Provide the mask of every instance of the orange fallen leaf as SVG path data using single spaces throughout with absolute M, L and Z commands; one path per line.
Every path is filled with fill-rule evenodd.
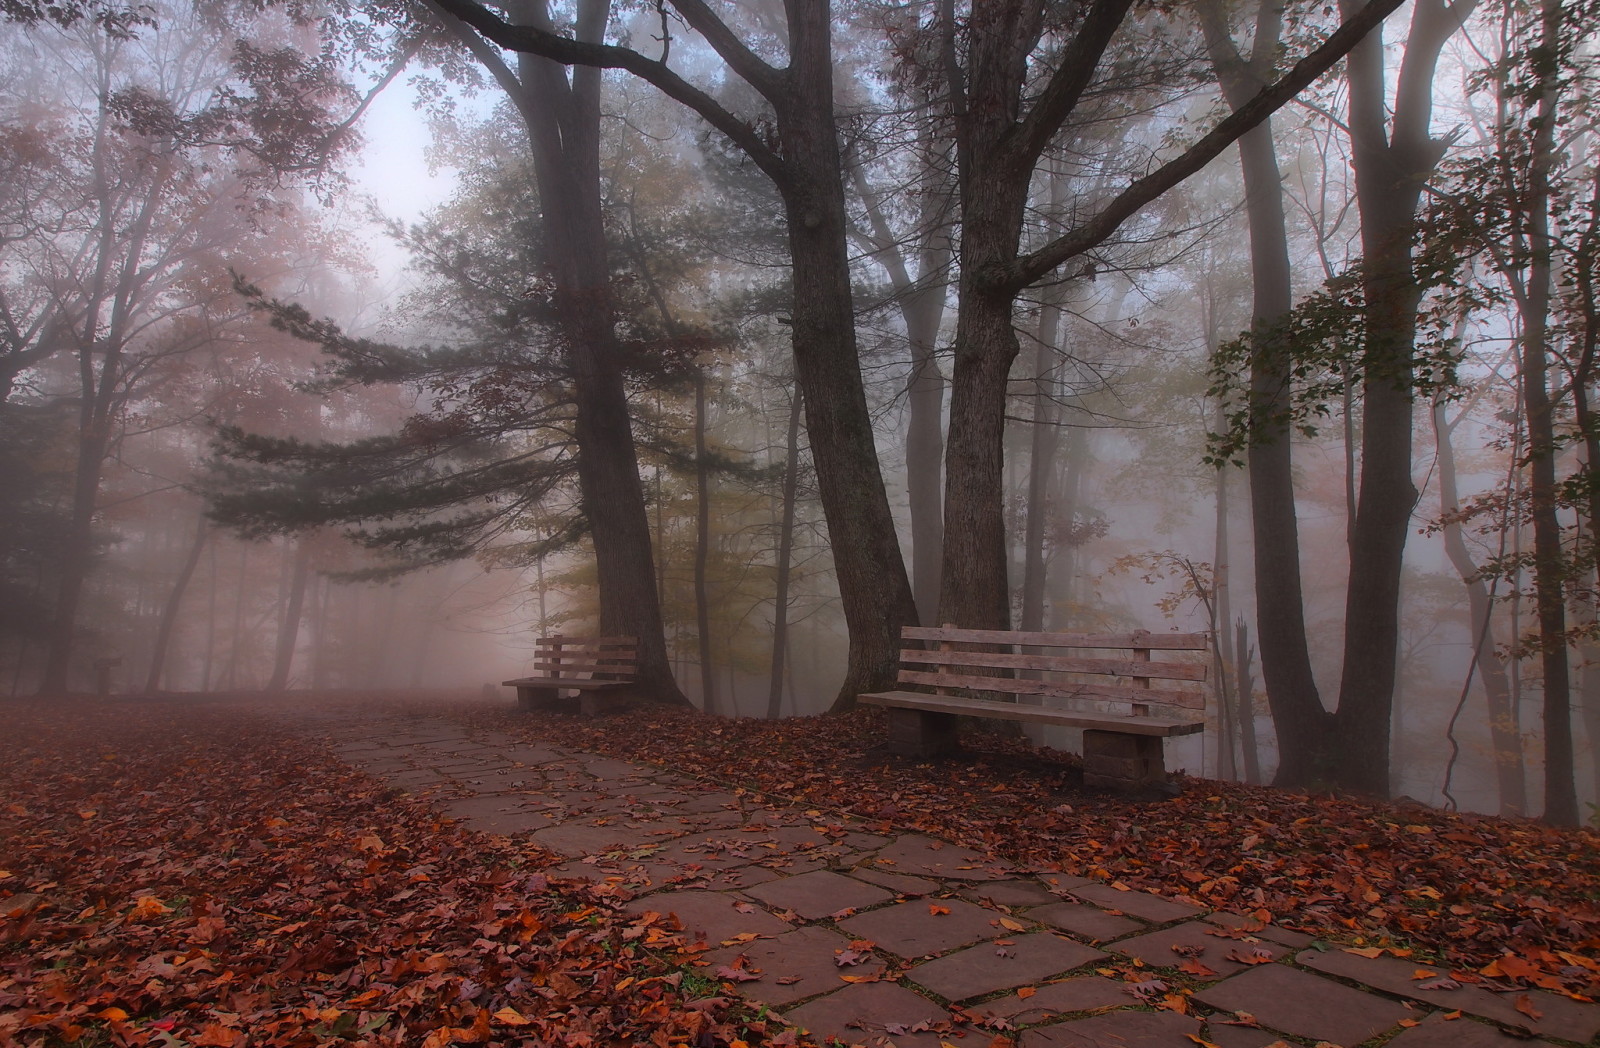
M 949 908 L 935 904 L 929 904 L 928 909 L 930 915 L 937 916 L 947 915 L 951 912 Z
M 173 912 L 172 909 L 153 896 L 142 896 L 137 901 L 131 912 L 130 917 L 135 920 L 145 920 Z
M 1348 947 L 1343 949 L 1345 952 L 1367 958 L 1372 959 L 1382 956 L 1386 952 L 1384 948 L 1378 947 L 1350 948 Z
M 1032 997 L 1037 993 L 1037 988 L 1030 986 L 1025 986 L 1019 988 L 1016 992 L 1018 999 L 1026 999 Z

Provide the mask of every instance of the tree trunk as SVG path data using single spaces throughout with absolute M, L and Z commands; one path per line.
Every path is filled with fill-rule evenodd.
M 109 440 L 106 421 L 89 403 L 85 409 L 86 418 L 80 427 L 70 515 L 60 554 L 60 577 L 54 611 L 47 639 L 47 651 L 39 695 L 58 695 L 67 693 L 76 640 L 79 609 L 85 583 L 89 575 L 94 552 L 93 528 L 104 459 Z M 85 390 L 85 401 L 92 399 L 92 392 Z
M 1456 467 L 1452 442 L 1453 426 L 1446 423 L 1444 404 L 1436 401 L 1433 410 L 1441 510 L 1445 523 L 1441 531 L 1446 554 L 1462 581 L 1467 593 L 1473 656 L 1486 699 L 1498 791 L 1498 809 L 1501 816 L 1520 816 L 1527 812 L 1526 777 L 1520 736 L 1511 704 L 1511 689 L 1504 665 L 1497 655 L 1491 621 L 1493 607 L 1487 587 L 1465 541 L 1462 524 L 1457 514 L 1460 510 Z
M 830 4 L 821 0 L 788 3 L 790 38 L 789 90 L 776 108 L 778 129 L 791 178 L 782 190 L 793 266 L 795 370 L 850 642 L 846 676 L 831 712 L 853 709 L 856 695 L 892 686 L 897 676 L 900 629 L 919 620 L 881 473 L 861 373 L 855 328 L 847 238 L 848 228 L 834 110 Z
M 1218 750 L 1217 773 L 1220 778 L 1231 780 L 1238 779 L 1236 751 L 1244 711 L 1239 708 L 1226 671 L 1235 677 L 1243 670 L 1231 664 L 1233 660 L 1223 654 L 1227 649 L 1226 641 L 1220 634 L 1233 622 L 1229 585 L 1230 537 L 1229 522 L 1229 485 L 1231 467 L 1224 465 L 1216 469 L 1214 510 L 1215 514 L 1213 584 L 1213 624 L 1214 646 L 1218 653 Z
M 601 610 L 600 633 L 637 637 L 639 692 L 663 703 L 689 704 L 672 676 L 665 643 L 649 527 L 616 334 L 600 181 L 599 138 L 601 73 L 595 68 L 575 67 L 569 83 L 563 64 L 523 54 L 518 60 L 518 76 L 500 78 L 525 121 L 533 154 L 544 218 L 546 256 L 556 287 L 557 306 L 573 388 L 580 497 L 594 546 Z M 579 40 L 600 40 L 610 13 L 607 0 L 583 0 L 577 14 Z M 543 2 L 527 13 L 535 25 L 549 25 Z
M 1060 508 L 1052 503 L 1050 487 L 1054 472 L 1052 468 L 1060 442 L 1060 411 L 1055 401 L 1057 384 L 1051 377 L 1059 343 L 1062 287 L 1048 288 L 1041 304 L 1034 358 L 1033 410 L 1031 424 L 1028 492 L 1024 533 L 1024 557 L 1020 630 L 1032 632 L 1043 631 L 1045 597 L 1048 567 L 1044 539 L 1046 520 Z M 1064 181 L 1058 178 L 1052 181 L 1052 204 L 1057 203 L 1055 188 Z
M 1245 782 L 1256 784 L 1263 782 L 1255 724 L 1254 701 L 1254 680 L 1252 671 L 1253 653 L 1249 640 L 1249 628 L 1242 616 L 1235 623 L 1235 682 L 1238 705 L 1242 755 L 1245 767 Z
M 772 641 L 772 651 L 767 714 L 769 720 L 780 717 L 785 665 L 788 655 L 789 593 L 799 470 L 799 436 L 802 407 L 797 390 L 792 401 L 786 439 L 786 460 L 783 484 L 781 518 L 777 558 Z
M 1460 0 L 1450 9 L 1439 0 L 1418 0 L 1413 15 L 1390 120 L 1386 95 L 1385 54 L 1381 29 L 1367 36 L 1347 57 L 1352 158 L 1361 223 L 1364 316 L 1363 441 L 1358 500 L 1351 529 L 1343 666 L 1334 740 L 1341 749 L 1334 770 L 1341 786 L 1385 797 L 1389 792 L 1389 749 L 1399 631 L 1399 605 L 1403 554 L 1417 493 L 1411 478 L 1414 361 L 1418 306 L 1422 293 L 1413 269 L 1413 243 L 1420 195 L 1444 151 L 1430 136 L 1434 72 L 1440 50 L 1473 6 L 1473 0 Z M 1354 0 L 1342 0 L 1346 14 L 1354 10 Z
M 279 624 L 273 670 L 265 689 L 268 693 L 278 693 L 286 690 L 298 641 L 313 545 L 308 537 L 301 537 L 297 542 L 289 578 L 287 598 Z
M 706 380 L 703 367 L 696 367 L 694 377 L 695 399 L 695 427 L 697 514 L 697 524 L 694 566 L 694 585 L 703 711 L 709 714 L 717 713 L 711 651 L 710 619 L 707 579 L 710 539 L 710 492 L 709 465 L 706 448 Z
M 928 187 L 923 190 L 917 232 L 920 242 L 917 277 L 912 279 L 902 250 L 883 213 L 880 201 L 859 167 L 854 170 L 855 182 L 876 239 L 876 257 L 888 272 L 907 332 L 911 367 L 907 382 L 906 481 L 912 540 L 912 586 L 920 622 L 936 621 L 943 539 L 942 500 L 944 378 L 936 357 L 937 339 L 945 311 L 948 282 L 945 272 L 953 255 L 948 234 L 941 228 L 949 197 Z M 919 130 L 918 147 L 929 158 L 936 148 L 925 125 Z M 931 183 L 935 177 L 934 162 L 924 163 L 923 174 Z
M 1306 629 L 1290 426 L 1282 420 L 1288 401 L 1291 370 L 1284 347 L 1274 344 L 1276 326 L 1292 307 L 1292 282 L 1280 174 L 1268 119 L 1242 136 L 1238 143 L 1249 234 L 1253 286 L 1250 397 L 1255 408 L 1254 435 L 1247 452 L 1260 658 L 1277 735 L 1280 758 L 1275 783 L 1303 787 L 1324 780 L 1327 774 L 1326 738 L 1332 721 L 1322 704 L 1311 663 Z M 1241 106 L 1262 83 L 1277 48 L 1281 27 L 1280 10 L 1267 0 L 1258 6 L 1252 56 L 1246 65 L 1226 31 L 1218 6 L 1206 5 L 1201 12 L 1207 47 L 1231 106 Z
M 207 518 L 202 508 L 197 522 L 194 536 L 185 559 L 166 599 L 155 639 L 145 686 L 146 694 L 155 694 L 159 688 L 182 600 L 198 564 L 208 536 Z
M 1560 89 L 1553 70 L 1541 87 L 1527 212 L 1529 259 L 1527 307 L 1523 318 L 1521 376 L 1528 437 L 1529 502 L 1534 531 L 1535 590 L 1543 671 L 1544 769 L 1544 822 L 1571 827 L 1578 823 L 1572 731 L 1570 678 L 1563 588 L 1567 572 L 1557 511 L 1556 459 L 1559 448 L 1547 378 L 1550 333 L 1549 316 L 1554 285 L 1553 244 L 1550 228 L 1551 169 L 1556 159 L 1556 105 Z M 1561 10 L 1560 0 L 1541 0 L 1542 45 L 1554 54 L 1559 45 Z

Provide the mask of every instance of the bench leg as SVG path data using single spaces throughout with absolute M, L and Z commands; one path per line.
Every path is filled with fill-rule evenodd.
M 532 712 L 554 708 L 558 703 L 559 694 L 557 689 L 549 687 L 543 687 L 517 686 L 518 709 L 523 712 Z
M 1122 790 L 1138 790 L 1161 786 L 1167 781 L 1164 766 L 1163 740 L 1159 737 L 1091 729 L 1083 732 L 1084 784 L 1091 787 L 1104 787 Z
M 897 755 L 911 757 L 933 757 L 955 751 L 957 736 L 957 716 L 950 714 L 889 707 L 887 711 L 888 742 L 890 751 Z

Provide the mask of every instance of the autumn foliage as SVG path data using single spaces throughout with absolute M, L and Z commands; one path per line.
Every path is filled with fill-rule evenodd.
M 246 714 L 184 704 L 85 703 L 13 705 L 7 710 L 8 755 L 0 771 L 0 1043 L 195 1046 L 405 1045 L 438 1048 L 446 1044 L 717 1046 L 764 1039 L 762 1023 L 729 1024 L 727 997 L 692 998 L 682 983 L 697 948 L 655 914 L 624 915 L 614 897 L 539 872 L 557 859 L 523 842 L 466 832 L 343 764 L 327 749 Z

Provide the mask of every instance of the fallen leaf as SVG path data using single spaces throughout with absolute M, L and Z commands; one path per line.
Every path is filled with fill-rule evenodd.
M 139 898 L 130 912 L 131 920 L 147 920 L 173 912 L 172 909 L 153 896 L 146 895 Z
M 1536 1008 L 1531 998 L 1525 993 L 1517 997 L 1514 1003 L 1515 1010 L 1536 1022 L 1540 1021 L 1543 1017 L 1543 1013 Z
M 760 980 L 762 976 L 758 971 L 754 971 L 738 966 L 723 965 L 716 968 L 713 973 L 717 979 L 741 983 Z
M 950 914 L 950 910 L 948 907 L 930 903 L 928 909 L 929 914 L 935 916 L 941 916 Z

